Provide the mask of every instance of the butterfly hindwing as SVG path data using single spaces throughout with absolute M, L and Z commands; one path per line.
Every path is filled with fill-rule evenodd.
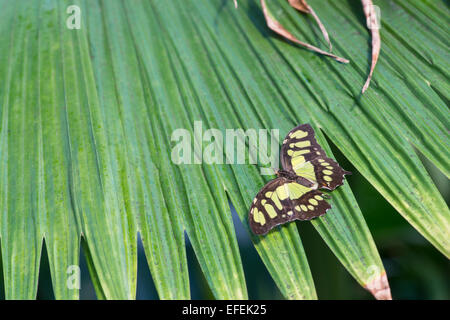
M 264 234 L 276 226 L 294 220 L 308 220 L 323 215 L 331 206 L 324 200 L 325 196 L 322 192 L 304 186 L 280 176 L 265 185 L 255 198 L 250 209 L 249 220 L 250 218 L 250 227 L 255 234 Z
M 325 152 L 317 142 L 313 128 L 308 124 L 303 124 L 290 131 L 283 142 L 281 153 L 281 160 L 284 170 L 292 172 L 297 175 L 317 183 L 317 187 L 332 190 L 343 184 L 344 175 L 351 173 L 342 169 L 336 161 L 327 157 Z
M 343 185 L 344 176 L 351 173 L 347 171 L 340 167 L 338 163 L 332 159 L 327 157 L 319 157 L 311 161 L 314 167 L 314 171 L 317 182 L 320 188 L 328 189 L 329 190 L 333 190 L 339 186 Z
M 289 188 L 291 204 L 291 208 L 296 215 L 295 219 L 302 220 L 310 220 L 325 214 L 327 210 L 331 208 L 330 204 L 324 200 L 328 197 L 320 191 L 309 188 L 295 182 L 289 182 Z

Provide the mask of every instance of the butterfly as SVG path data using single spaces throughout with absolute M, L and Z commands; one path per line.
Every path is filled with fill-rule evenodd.
M 265 234 L 275 226 L 295 220 L 309 220 L 324 215 L 332 206 L 325 200 L 329 197 L 318 189 L 333 190 L 343 184 L 344 176 L 352 173 L 342 169 L 336 161 L 326 156 L 325 152 L 315 139 L 315 132 L 309 124 L 302 124 L 289 132 L 283 142 L 281 150 L 281 162 L 283 169 L 276 172 L 277 177 L 266 184 L 255 197 L 250 209 L 249 218 L 250 227 L 255 234 Z

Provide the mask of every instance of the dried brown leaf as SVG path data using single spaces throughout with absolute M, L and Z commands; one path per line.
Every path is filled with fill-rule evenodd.
M 288 0 L 289 4 L 296 9 L 303 12 L 308 13 L 310 12 L 309 6 L 306 1 L 307 0 Z
M 380 51 L 381 46 L 381 42 L 377 17 L 373 4 L 371 0 L 362 0 L 362 3 L 365 16 L 366 16 L 367 26 L 371 31 L 372 37 L 372 59 L 370 71 L 369 75 L 363 87 L 362 92 L 363 94 L 367 90 L 370 84 L 374 69 L 377 63 Z
M 311 6 L 310 7 L 306 1 L 307 0 L 288 0 L 289 4 L 294 8 L 302 12 L 311 14 L 315 20 L 319 27 L 323 35 L 329 46 L 330 53 L 332 50 L 332 45 L 327 31 L 325 27 Z
M 343 58 L 322 50 L 318 48 L 307 43 L 303 42 L 299 40 L 293 35 L 284 28 L 273 16 L 268 9 L 266 5 L 265 0 L 260 0 L 266 22 L 269 28 L 278 34 L 289 40 L 302 46 L 310 50 L 326 56 L 332 57 L 337 61 L 348 64 L 349 60 Z

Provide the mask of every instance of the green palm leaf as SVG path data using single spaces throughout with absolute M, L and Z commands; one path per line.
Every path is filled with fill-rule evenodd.
M 351 58 L 347 66 L 298 48 L 275 36 L 266 26 L 259 4 L 241 0 L 237 11 L 230 1 L 70 1 L 47 0 L 14 2 L 1 0 L 0 25 L 0 124 L 0 235 L 6 297 L 10 299 L 33 299 L 36 295 L 42 242 L 47 248 L 55 298 L 78 299 L 78 290 L 68 287 L 68 269 L 79 264 L 80 237 L 99 299 L 134 299 L 136 294 L 137 240 L 140 233 L 150 270 L 160 299 L 185 299 L 190 297 L 184 231 L 188 236 L 212 292 L 217 299 L 246 299 L 247 289 L 228 199 L 232 202 L 246 229 L 249 203 L 267 180 L 261 176 L 257 166 L 216 164 L 176 165 L 171 161 L 171 134 L 180 127 L 194 135 L 194 121 L 202 121 L 204 129 L 277 128 L 282 136 L 298 123 L 311 123 L 328 155 L 332 154 L 325 136 L 341 150 L 363 176 L 420 232 L 445 256 L 450 257 L 450 216 L 448 208 L 415 153 L 417 149 L 449 178 L 448 60 L 448 42 L 444 26 L 448 8 L 441 3 L 388 1 L 376 1 L 382 12 L 382 51 L 370 89 L 361 97 L 360 91 L 368 72 L 369 36 L 358 3 L 308 1 L 329 31 L 337 55 Z M 311 223 L 343 265 L 362 286 L 383 285 L 371 291 L 378 299 L 390 296 L 382 280 L 385 272 L 369 230 L 348 184 L 332 192 L 332 211 Z M 317 299 L 312 276 L 296 224 L 288 224 L 263 237 L 251 235 L 255 248 L 284 296 L 293 299 Z M 312 44 L 317 38 L 309 23 L 285 1 L 269 3 L 276 18 L 300 38 Z M 67 7 L 74 4 L 81 8 L 82 23 L 79 31 L 66 28 Z

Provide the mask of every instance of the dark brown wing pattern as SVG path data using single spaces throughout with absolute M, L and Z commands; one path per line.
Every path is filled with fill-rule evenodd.
M 290 131 L 283 142 L 281 153 L 281 162 L 284 170 L 292 172 L 313 182 L 317 182 L 319 188 L 324 188 L 329 190 L 333 190 L 337 187 L 343 184 L 344 175 L 351 173 L 342 169 L 336 161 L 326 156 L 325 152 L 317 142 L 313 128 L 308 124 L 303 124 Z
M 295 220 L 309 220 L 325 214 L 331 207 L 325 200 L 325 195 L 321 192 L 304 186 L 280 176 L 266 184 L 260 192 L 256 196 L 250 209 L 249 220 L 252 231 L 256 234 L 264 234 L 276 226 L 282 224 Z

